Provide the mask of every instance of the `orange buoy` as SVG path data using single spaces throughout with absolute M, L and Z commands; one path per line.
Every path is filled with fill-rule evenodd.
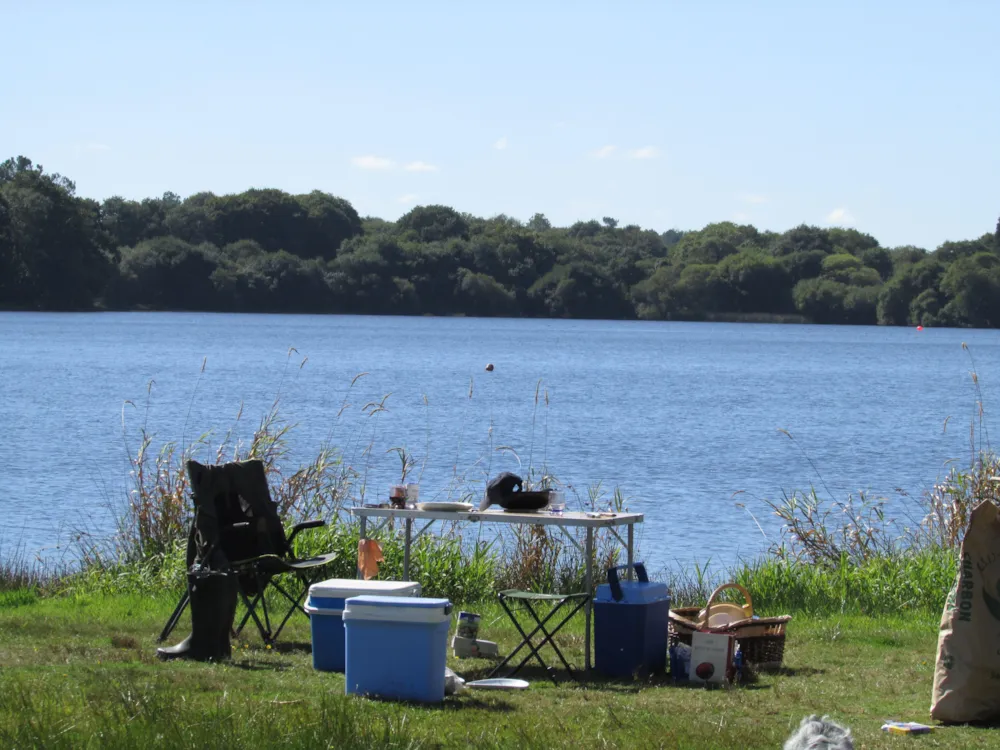
M 485 368 L 485 370 L 491 372 L 494 370 L 494 366 L 492 363 L 488 363 Z

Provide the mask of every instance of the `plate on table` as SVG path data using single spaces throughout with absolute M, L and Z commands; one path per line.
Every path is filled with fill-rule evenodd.
M 471 503 L 453 502 L 424 502 L 417 504 L 418 509 L 424 511 L 470 512 L 475 508 Z

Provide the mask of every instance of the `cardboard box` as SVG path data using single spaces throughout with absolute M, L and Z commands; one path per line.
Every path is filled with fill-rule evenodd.
M 716 684 L 726 683 L 732 679 L 734 670 L 733 663 L 735 640 L 732 635 L 696 632 L 692 634 L 692 645 L 690 665 L 688 677 L 690 681 L 695 683 Z
M 465 638 L 457 635 L 453 637 L 452 644 L 455 656 L 459 658 L 496 658 L 498 655 L 498 647 L 495 642 Z

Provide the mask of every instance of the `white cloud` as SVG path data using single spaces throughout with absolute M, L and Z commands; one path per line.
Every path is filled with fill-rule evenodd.
M 846 208 L 841 207 L 833 210 L 827 215 L 826 220 L 828 224 L 840 226 L 850 226 L 855 223 L 855 219 Z
M 745 203 L 756 205 L 767 203 L 769 199 L 767 195 L 752 193 L 744 193 L 739 196 L 739 200 Z
M 398 202 L 403 204 L 407 204 L 415 202 L 419 196 L 413 193 L 408 193 L 403 195 L 398 198 Z
M 654 159 L 660 156 L 659 150 L 655 147 L 651 146 L 641 148 L 632 150 L 628 153 L 629 158 L 634 159 Z
M 592 152 L 592 157 L 599 159 L 604 159 L 609 157 L 617 150 L 617 146 L 613 145 L 606 145 Z
M 751 217 L 747 212 L 740 211 L 733 213 L 733 221 L 743 223 L 749 222 Z
M 506 136 L 503 136 L 496 141 L 493 145 L 493 148 L 497 150 L 503 150 L 507 148 L 508 144 L 508 140 Z
M 352 157 L 351 162 L 358 168 L 370 170 L 386 170 L 391 169 L 395 166 L 393 161 L 387 158 L 371 155 Z
M 403 168 L 407 171 L 416 172 L 435 172 L 439 170 L 437 166 L 429 163 L 417 160 L 409 163 Z

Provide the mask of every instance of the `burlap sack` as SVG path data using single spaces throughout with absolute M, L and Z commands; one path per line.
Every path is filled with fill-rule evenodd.
M 931 707 L 931 718 L 947 723 L 985 722 L 1000 718 L 1000 508 L 991 501 L 981 502 L 972 512 L 970 524 L 962 544 L 958 576 L 946 602 L 941 621 Z

